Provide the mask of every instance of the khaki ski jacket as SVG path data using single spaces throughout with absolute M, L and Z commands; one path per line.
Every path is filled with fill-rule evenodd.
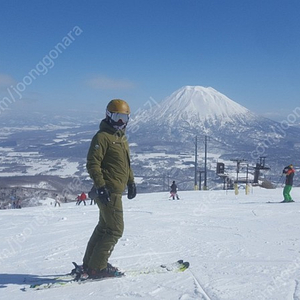
M 86 163 L 87 170 L 91 178 L 94 182 L 94 187 L 99 188 L 105 185 L 111 193 L 122 193 L 125 189 L 127 185 L 134 182 L 134 178 L 132 170 L 130 166 L 130 156 L 127 138 L 125 134 L 125 130 L 117 130 L 110 126 L 104 119 L 100 124 L 100 130 L 96 133 L 91 142 L 87 157 L 87 165 Z

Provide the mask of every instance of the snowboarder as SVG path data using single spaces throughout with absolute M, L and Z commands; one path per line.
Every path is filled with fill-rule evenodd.
M 176 181 L 173 181 L 171 186 L 170 187 L 171 189 L 170 193 L 173 200 L 175 200 L 175 196 L 178 201 L 179 199 L 179 197 L 177 193 L 178 188 L 175 182 Z
M 294 202 L 290 194 L 293 184 L 293 179 L 295 171 L 292 164 L 290 164 L 290 165 L 284 168 L 282 173 L 286 176 L 285 185 L 283 192 L 284 200 L 281 202 Z
M 101 121 L 100 126 L 100 130 L 96 133 L 91 142 L 87 157 L 87 170 L 92 180 L 97 191 L 97 196 L 95 200 L 100 210 L 100 215 L 99 220 L 89 241 L 83 258 L 82 273 L 89 278 L 93 278 L 112 277 L 119 273 L 117 268 L 107 262 L 116 244 L 121 237 L 124 229 L 122 199 L 122 193 L 127 185 L 128 191 L 127 198 L 132 200 L 136 195 L 136 188 L 133 173 L 130 164 L 129 148 L 125 130 L 129 120 L 130 110 L 129 106 L 124 100 L 118 99 L 114 99 L 108 103 L 106 111 L 106 118 Z

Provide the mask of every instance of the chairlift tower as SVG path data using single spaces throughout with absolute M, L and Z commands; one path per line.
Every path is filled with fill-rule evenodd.
M 198 148 L 197 141 L 197 136 L 195 136 L 195 167 L 194 182 L 194 190 L 198 190 L 197 179 L 197 175 L 198 163 L 197 159 L 198 151 L 197 146 Z M 201 185 L 201 182 L 200 183 Z
M 270 168 L 265 166 L 265 160 L 266 156 L 261 156 L 259 162 L 257 162 L 255 168 L 254 166 L 255 171 L 254 175 L 254 179 L 253 183 L 258 183 L 259 176 L 260 174 L 260 170 L 269 170 Z
M 204 166 L 204 183 L 203 190 L 207 190 L 207 143 L 208 137 L 209 136 L 205 135 L 205 151 Z
M 240 165 L 241 163 L 247 161 L 243 159 L 231 159 L 231 161 L 233 161 L 237 163 L 236 174 L 237 172 L 236 179 L 236 183 L 238 183 L 238 175 L 240 171 Z

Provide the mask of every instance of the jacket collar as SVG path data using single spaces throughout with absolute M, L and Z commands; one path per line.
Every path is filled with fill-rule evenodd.
M 115 135 L 120 136 L 124 136 L 125 134 L 125 129 L 119 130 L 116 129 L 111 126 L 107 123 L 106 119 L 103 119 L 100 123 L 99 127 L 100 131 L 102 131 Z

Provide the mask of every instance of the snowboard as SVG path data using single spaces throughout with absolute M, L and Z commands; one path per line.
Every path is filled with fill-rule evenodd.
M 173 263 L 163 264 L 155 266 L 137 269 L 128 270 L 123 273 L 119 272 L 117 276 L 111 277 L 105 277 L 97 279 L 92 279 L 86 278 L 88 279 L 75 280 L 74 275 L 68 274 L 51 278 L 40 277 L 42 278 L 39 281 L 30 283 L 29 288 L 25 287 L 21 289 L 22 291 L 35 290 L 42 290 L 61 287 L 70 285 L 75 284 L 82 284 L 92 282 L 96 282 L 111 279 L 121 278 L 125 276 L 132 277 L 138 276 L 140 275 L 155 274 L 173 272 L 183 272 L 189 268 L 189 263 L 182 260 L 179 260 Z

